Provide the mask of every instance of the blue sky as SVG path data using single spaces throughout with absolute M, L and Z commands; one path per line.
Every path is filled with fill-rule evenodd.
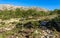
M 0 4 L 9 4 L 19 6 L 34 6 L 43 8 L 51 10 L 56 9 L 60 9 L 60 0 L 0 0 Z

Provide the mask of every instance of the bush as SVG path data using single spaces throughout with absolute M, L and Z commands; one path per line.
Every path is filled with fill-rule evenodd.
M 16 26 L 16 28 L 22 28 L 22 24 L 21 23 L 17 23 Z

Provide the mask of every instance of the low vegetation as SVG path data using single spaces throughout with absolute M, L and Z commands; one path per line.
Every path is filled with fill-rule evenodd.
M 0 31 L 1 35 L 0 33 L 0 38 L 18 38 L 16 37 L 20 38 L 24 37 L 23 38 L 27 37 L 25 38 L 41 38 L 39 37 L 45 34 L 41 32 L 43 32 L 43 27 L 45 29 L 46 28 L 47 28 L 46 31 L 48 29 L 50 33 L 51 30 L 54 34 L 58 34 L 60 31 L 60 9 L 54 9 L 56 10 L 46 12 L 42 11 L 37 11 L 34 9 L 23 10 L 23 9 L 16 8 L 15 10 L 10 10 L 6 9 L 4 10 L 0 10 L 0 20 L 1 18 L 0 23 Z M 46 21 L 46 24 L 44 25 L 45 22 L 43 21 Z M 12 19 L 14 20 L 9 20 Z M 41 23 L 44 22 L 43 24 Z M 54 15 L 55 15 L 55 16 L 54 17 Z M 46 30 L 44 30 L 44 31 L 45 31 Z

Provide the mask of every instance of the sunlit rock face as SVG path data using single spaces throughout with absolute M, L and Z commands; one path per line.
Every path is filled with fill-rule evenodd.
M 0 4 L 0 10 L 8 9 L 8 10 L 12 8 L 13 6 L 12 5 L 4 4 Z
M 34 6 L 30 7 L 21 6 L 17 6 L 6 4 L 0 4 L 0 10 L 4 10 L 5 9 L 12 10 L 10 9 L 15 10 L 17 8 L 18 8 L 26 10 L 31 9 L 35 9 L 36 11 L 40 11 L 49 12 L 47 11 L 49 10 L 38 7 L 34 7 L 36 6 L 32 7 Z

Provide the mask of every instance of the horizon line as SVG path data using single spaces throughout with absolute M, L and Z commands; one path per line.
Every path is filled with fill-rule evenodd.
M 45 9 L 49 10 L 60 9 L 60 8 L 48 9 L 50 8 L 45 8 L 41 6 L 42 7 L 38 6 L 32 6 L 24 5 L 20 5 L 8 4 L 0 4 L 1 5 L 9 5 L 14 6 L 25 7 L 29 7 L 27 8 L 32 7 L 33 7 Z

